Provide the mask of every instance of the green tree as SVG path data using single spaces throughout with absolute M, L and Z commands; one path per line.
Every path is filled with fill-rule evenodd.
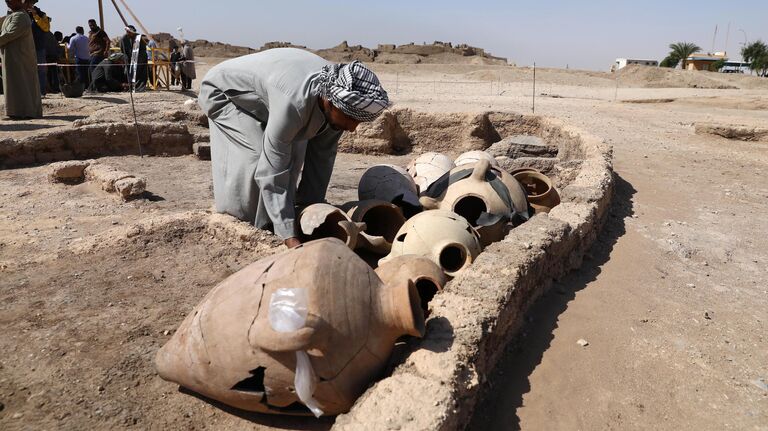
M 711 71 L 719 71 L 724 67 L 726 63 L 726 59 L 722 59 L 715 61 L 711 66 Z
M 661 61 L 660 66 L 660 67 L 671 68 L 676 68 L 679 63 L 679 58 L 676 58 L 671 55 L 669 55 Z
M 679 42 L 668 45 L 671 50 L 669 56 L 678 59 L 682 62 L 682 69 L 685 70 L 687 65 L 687 58 L 693 54 L 701 51 L 701 48 L 694 43 L 686 42 Z
M 741 52 L 744 62 L 749 63 L 751 70 L 756 72 L 760 76 L 764 76 L 768 75 L 768 45 L 761 40 L 758 40 L 747 45 L 742 48 Z

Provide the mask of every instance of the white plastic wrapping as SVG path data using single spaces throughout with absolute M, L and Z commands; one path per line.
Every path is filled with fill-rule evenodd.
M 302 288 L 283 288 L 275 291 L 271 297 L 268 317 L 271 328 L 278 332 L 291 332 L 299 330 L 305 326 L 308 313 L 308 296 L 306 290 Z M 294 385 L 299 398 L 317 418 L 324 414 L 319 404 L 313 397 L 317 382 L 317 378 L 311 365 L 309 357 L 305 351 L 296 351 L 296 365 Z

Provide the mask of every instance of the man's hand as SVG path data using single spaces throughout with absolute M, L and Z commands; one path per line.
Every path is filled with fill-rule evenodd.
M 294 237 L 290 237 L 292 238 L 287 238 L 284 242 L 285 245 L 290 249 L 294 248 L 300 245 L 301 245 L 301 241 L 298 238 Z

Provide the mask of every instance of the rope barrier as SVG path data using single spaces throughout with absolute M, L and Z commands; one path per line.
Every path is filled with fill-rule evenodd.
M 90 66 L 90 64 L 82 64 L 80 65 L 68 63 L 63 64 L 57 63 L 41 63 L 36 65 L 40 67 L 47 66 L 72 67 Z M 190 63 L 199 64 L 204 65 L 209 64 L 204 62 L 190 61 L 180 61 L 175 64 Z M 125 67 L 127 64 L 110 64 L 108 65 L 102 65 L 102 67 Z M 169 63 L 160 63 L 164 65 L 169 65 L 172 63 L 168 62 Z M 153 63 L 145 63 L 149 65 Z M 154 63 L 155 66 L 159 63 Z

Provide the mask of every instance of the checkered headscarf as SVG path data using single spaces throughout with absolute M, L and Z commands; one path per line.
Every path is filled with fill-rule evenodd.
M 334 64 L 323 67 L 319 77 L 321 95 L 351 118 L 361 122 L 369 122 L 375 120 L 390 104 L 387 93 L 382 87 L 379 80 L 375 74 L 358 60 L 348 64 Z

